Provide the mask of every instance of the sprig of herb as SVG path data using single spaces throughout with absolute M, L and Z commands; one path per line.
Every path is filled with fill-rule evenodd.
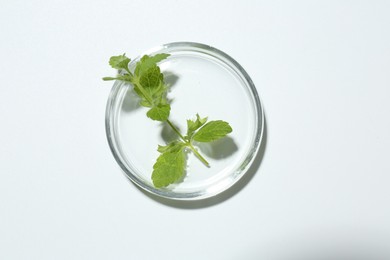
M 197 113 L 195 121 L 191 120 L 187 120 L 187 135 L 183 136 L 178 132 L 177 132 L 180 137 L 180 140 L 175 140 L 169 143 L 165 146 L 158 146 L 158 151 L 161 153 L 153 167 L 152 179 L 155 187 L 164 187 L 177 181 L 183 177 L 185 171 L 186 159 L 184 151 L 187 149 L 191 150 L 205 165 L 209 167 L 209 163 L 207 161 L 197 150 L 194 146 L 194 141 L 201 142 L 210 142 L 221 138 L 232 132 L 232 129 L 227 122 L 220 120 L 207 122 L 207 118 L 201 118 Z
M 187 119 L 187 131 L 184 137 L 169 119 L 171 107 L 167 98 L 167 86 L 164 81 L 164 77 L 157 63 L 169 57 L 169 54 L 161 54 L 152 56 L 144 55 L 137 63 L 133 73 L 130 71 L 128 65 L 131 60 L 125 54 L 111 57 L 109 63 L 113 68 L 118 70 L 118 75 L 115 77 L 105 77 L 102 79 L 106 81 L 113 80 L 118 80 L 130 83 L 141 100 L 139 105 L 149 108 L 146 115 L 153 120 L 166 122 L 178 136 L 180 138 L 171 142 L 164 146 L 159 145 L 157 150 L 160 154 L 153 167 L 152 180 L 155 187 L 160 188 L 176 182 L 182 178 L 185 172 L 186 162 L 185 150 L 189 150 L 193 152 L 199 160 L 209 167 L 209 163 L 198 151 L 194 146 L 194 142 L 211 142 L 224 137 L 233 131 L 228 123 L 221 120 L 211 121 L 207 122 L 207 117 L 202 118 L 197 114 L 195 120 Z
M 167 87 L 164 81 L 163 75 L 157 65 L 158 62 L 167 58 L 170 54 L 159 54 L 152 56 L 144 55 L 139 62 L 137 62 L 134 73 L 130 72 L 128 66 L 130 59 L 125 54 L 117 56 L 110 57 L 109 64 L 115 69 L 119 69 L 119 74 L 115 77 L 104 77 L 103 80 L 119 80 L 124 81 L 133 85 L 135 91 L 141 99 L 140 105 L 149 108 L 147 115 L 151 119 L 159 121 L 166 121 L 169 116 L 171 108 L 166 98 Z

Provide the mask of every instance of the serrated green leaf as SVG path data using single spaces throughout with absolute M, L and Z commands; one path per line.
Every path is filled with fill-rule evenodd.
M 113 56 L 110 58 L 109 63 L 114 69 L 123 69 L 128 70 L 128 65 L 130 61 L 130 60 L 124 53 L 123 55 Z
M 186 144 L 180 141 L 176 140 L 177 141 L 170 142 L 168 145 L 164 146 L 159 145 L 157 150 L 161 153 L 170 152 L 177 152 L 182 149 L 186 146 Z
M 169 54 L 161 53 L 163 54 L 157 54 L 153 56 L 144 55 L 139 62 L 138 61 L 136 65 L 135 72 L 134 70 L 135 75 L 140 76 L 150 68 L 157 65 L 157 63 L 165 59 L 171 55 Z
M 185 155 L 182 148 L 175 152 L 164 152 L 158 157 L 156 162 L 153 167 L 152 177 L 153 185 L 157 188 L 165 187 L 181 179 L 184 174 L 185 170 L 185 163 L 186 165 Z
M 164 104 L 160 104 L 156 106 L 151 108 L 147 113 L 147 116 L 153 120 L 162 121 L 164 121 L 168 119 L 170 112 L 170 105 L 168 104 L 162 105 Z
M 145 89 L 150 88 L 157 88 L 160 84 L 160 83 L 163 79 L 163 75 L 161 74 L 160 69 L 157 65 L 151 67 L 140 76 L 139 81 L 139 82 Z
M 218 121 L 211 121 L 206 124 L 196 132 L 193 136 L 193 140 L 200 142 L 210 142 L 221 138 L 232 132 L 232 128 L 230 126 L 227 122 L 220 120 L 216 120 Z
M 197 117 L 195 121 L 191 120 L 187 120 L 187 138 L 190 139 L 195 131 L 197 130 L 203 125 L 207 122 L 207 117 L 203 118 L 201 118 L 197 113 L 196 116 Z
M 142 76 L 137 79 L 138 83 L 134 84 L 136 93 L 140 96 L 143 101 L 142 105 L 149 107 L 152 107 L 160 104 L 164 105 L 167 104 L 166 94 L 167 90 L 167 87 L 163 81 L 163 75 L 160 71 L 160 68 L 157 66 L 151 66 L 146 72 L 142 74 Z M 140 91 L 142 87 L 144 91 Z M 144 94 L 148 96 L 146 98 Z

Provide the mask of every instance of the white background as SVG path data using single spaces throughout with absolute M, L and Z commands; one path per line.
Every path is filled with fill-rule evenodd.
M 0 259 L 179 259 L 351 260 L 369 260 L 390 259 L 390 102 L 390 1 L 380 1 L 106 1 L 44 1 L 0 0 L 0 255 Z M 108 57 L 125 52 L 132 58 L 151 47 L 174 41 L 194 41 L 208 44 L 221 49 L 236 59 L 252 77 L 264 104 L 266 116 L 266 134 L 263 146 L 253 168 L 243 180 L 226 193 L 210 200 L 190 204 L 161 200 L 145 194 L 128 181 L 115 162 L 106 141 L 104 126 L 105 105 L 112 84 L 102 81 L 100 77 L 114 75 L 107 63 Z

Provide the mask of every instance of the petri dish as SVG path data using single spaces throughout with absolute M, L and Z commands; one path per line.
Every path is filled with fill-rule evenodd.
M 138 98 L 131 85 L 116 80 L 113 86 L 108 99 L 106 113 L 106 132 L 109 145 L 116 161 L 130 180 L 143 189 L 158 196 L 178 200 L 195 200 L 208 198 L 217 195 L 234 185 L 249 169 L 260 147 L 264 124 L 264 116 L 262 106 L 256 89 L 248 74 L 235 60 L 225 53 L 208 45 L 190 42 L 175 42 L 153 48 L 134 59 L 129 64 L 130 71 L 134 70 L 136 64 L 144 54 L 153 55 L 160 53 L 169 53 L 169 57 L 158 64 L 162 72 L 166 83 L 169 87 L 167 98 L 171 101 L 171 111 L 169 119 L 184 134 L 186 130 L 186 119 L 195 119 L 196 113 L 211 120 L 224 120 L 232 126 L 233 132 L 226 137 L 210 143 L 196 143 L 197 150 L 211 163 L 208 168 L 190 152 L 186 152 L 187 164 L 184 176 L 181 180 L 164 188 L 154 188 L 151 178 L 154 163 L 159 155 L 156 147 L 178 138 L 165 122 L 154 121 L 146 117 L 147 108 L 141 107 Z

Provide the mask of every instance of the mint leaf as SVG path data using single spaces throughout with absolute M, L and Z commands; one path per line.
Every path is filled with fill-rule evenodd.
M 162 105 L 164 104 L 160 104 L 156 106 L 151 108 L 147 113 L 147 116 L 153 120 L 161 121 L 165 121 L 168 119 L 170 112 L 170 105 L 168 104 Z
M 136 67 L 134 73 L 135 75 L 139 76 L 141 75 L 150 68 L 157 65 L 157 63 L 165 59 L 171 55 L 163 53 L 161 54 L 157 54 L 153 56 L 144 55 L 138 63 L 137 61 Z
M 157 87 L 149 88 L 144 88 L 142 85 L 138 84 L 134 84 L 134 89 L 135 91 L 141 99 L 141 103 L 140 104 L 145 107 L 151 107 L 155 106 L 159 104 L 167 104 L 168 102 L 166 98 L 166 96 L 167 86 L 161 81 Z
M 160 84 L 160 72 L 158 67 L 157 66 L 155 67 L 150 69 L 149 71 L 139 78 L 136 75 L 136 84 L 134 84 L 134 89 L 136 93 L 140 96 L 143 101 L 141 104 L 142 106 L 151 107 L 153 106 L 155 98 L 152 97 L 156 91 Z
M 135 75 L 134 86 L 135 92 L 141 97 L 142 101 L 140 104 L 147 107 L 152 107 L 161 104 L 167 104 L 166 94 L 167 92 L 167 87 L 164 83 L 163 79 L 164 79 L 159 67 L 157 65 L 153 65 L 140 76 Z
M 216 120 L 218 121 L 211 121 L 206 124 L 196 132 L 193 136 L 193 140 L 200 142 L 210 142 L 221 138 L 232 132 L 232 128 L 230 126 L 227 122 L 220 120 Z
M 163 76 L 160 71 L 160 68 L 156 65 L 151 67 L 146 71 L 145 71 L 139 79 L 139 82 L 145 89 L 150 88 L 155 88 L 159 86 L 161 81 L 163 80 Z
M 130 60 L 124 53 L 123 55 L 113 56 L 110 58 L 109 63 L 110 64 L 112 68 L 120 70 L 121 69 L 126 69 L 124 70 L 128 71 L 128 65 L 130 61 Z
M 201 117 L 197 114 L 196 115 L 197 119 L 195 121 L 191 120 L 187 120 L 187 138 L 189 141 L 192 137 L 193 133 L 197 130 L 203 125 L 206 123 L 207 119 L 207 117 L 203 118 L 199 118 Z
M 183 149 L 179 149 L 178 151 L 174 152 L 165 152 L 160 155 L 157 160 L 153 167 L 152 177 L 153 185 L 157 188 L 165 187 L 179 180 L 184 174 L 186 161 L 185 156 Z

